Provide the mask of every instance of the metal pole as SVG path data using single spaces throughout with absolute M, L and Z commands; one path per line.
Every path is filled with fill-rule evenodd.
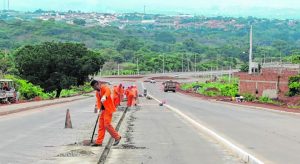
M 252 26 L 251 24 L 250 33 L 250 42 L 249 57 L 249 74 L 252 74 L 252 43 L 253 45 L 252 40 L 253 40 L 252 37 Z
M 163 74 L 165 74 L 165 54 L 163 54 Z
M 211 67 L 211 80 L 212 78 L 212 65 Z
M 120 64 L 118 62 L 118 77 L 120 74 Z
M 230 65 L 229 78 L 229 83 L 231 83 L 231 72 L 232 74 L 231 69 L 232 69 Z
M 194 65 L 195 63 L 195 67 L 194 71 L 197 72 L 197 70 L 196 61 L 197 63 L 196 54 L 195 52 L 195 61 Z
M 139 75 L 139 58 L 137 58 L 137 75 Z
M 187 65 L 188 69 L 187 67 L 187 71 L 188 73 L 190 68 L 189 63 L 189 59 L 188 61 L 189 58 L 187 56 Z
M 183 59 L 183 53 L 182 55 L 182 72 L 184 72 L 184 69 L 183 62 L 184 64 Z

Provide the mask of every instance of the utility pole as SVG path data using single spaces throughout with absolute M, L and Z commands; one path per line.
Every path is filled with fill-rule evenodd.
M 189 58 L 187 56 L 187 65 L 188 69 L 187 67 L 187 72 L 189 72 L 190 68 L 189 62 Z
M 3 0 L 3 11 L 7 10 L 6 9 L 6 0 Z
M 165 74 L 165 54 L 163 54 L 163 74 Z
M 146 12 L 146 6 L 144 4 L 144 9 L 142 10 L 144 10 L 142 18 L 142 21 L 144 21 L 144 19 Z
M 139 58 L 137 58 L 137 75 L 139 75 Z
M 182 55 L 182 72 L 184 72 L 184 62 L 183 59 L 184 61 L 183 57 L 183 53 Z
M 194 66 L 194 68 L 195 66 L 194 71 L 197 72 L 197 64 L 196 66 L 197 61 L 196 57 L 196 53 L 195 53 Z
M 118 77 L 120 74 L 120 64 L 118 62 Z
M 231 78 L 232 70 L 231 72 L 232 69 L 230 64 L 229 77 L 229 83 L 231 83 Z
M 252 48 L 253 42 L 252 44 L 253 39 L 252 36 L 253 38 L 252 33 L 252 26 L 251 24 L 250 31 L 250 42 L 249 57 L 249 74 L 252 74 Z

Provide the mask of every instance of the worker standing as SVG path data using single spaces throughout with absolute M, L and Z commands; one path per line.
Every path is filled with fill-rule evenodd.
M 119 87 L 120 98 L 120 102 L 123 102 L 124 96 L 124 88 L 122 84 L 120 84 Z
M 132 91 L 134 95 L 133 101 L 133 105 L 136 106 L 137 105 L 138 97 L 138 90 L 135 84 L 132 88 Z
M 111 92 L 109 87 L 103 84 L 100 84 L 98 81 L 94 80 L 91 83 L 91 85 L 96 92 L 97 104 L 97 106 L 98 110 L 102 110 L 102 112 L 100 116 L 99 121 L 98 137 L 96 141 L 92 146 L 101 146 L 105 136 L 105 131 L 108 131 L 113 138 L 115 139 L 114 146 L 119 144 L 121 137 L 111 124 L 112 118 L 113 113 L 116 111 L 113 101 L 111 97 Z
M 134 97 L 134 93 L 132 89 L 132 87 L 128 87 L 128 89 L 126 91 L 127 103 L 127 107 L 131 107 L 133 104 Z
M 115 106 L 116 107 L 118 107 L 120 104 L 120 90 L 118 86 L 114 86 L 113 89 L 114 93 L 113 91 L 113 98 Z

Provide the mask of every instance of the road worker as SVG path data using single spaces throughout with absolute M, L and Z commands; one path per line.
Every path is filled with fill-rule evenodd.
M 102 112 L 100 116 L 99 121 L 98 137 L 94 144 L 91 146 L 102 146 L 102 143 L 104 139 L 105 133 L 105 131 L 108 131 L 113 138 L 115 139 L 114 146 L 119 144 L 121 137 L 111 124 L 112 118 L 113 113 L 116 111 L 113 101 L 111 97 L 111 92 L 109 87 L 95 80 L 91 81 L 91 85 L 96 92 L 97 104 L 97 106 L 98 110 L 102 110 Z
M 124 96 L 124 88 L 122 84 L 120 84 L 119 87 L 120 98 L 120 102 L 123 102 Z
M 129 89 L 131 88 L 127 87 L 125 90 L 124 94 L 128 100 Z
M 135 106 L 137 105 L 138 97 L 138 90 L 136 86 L 137 85 L 133 85 L 132 87 L 132 91 L 134 95 L 133 102 L 132 104 Z
M 127 107 L 131 107 L 133 104 L 134 97 L 134 93 L 132 89 L 132 87 L 128 87 L 128 89 L 126 91 L 127 103 Z
M 114 93 L 113 91 L 113 98 L 115 106 L 116 107 L 118 107 L 120 104 L 120 90 L 118 86 L 114 86 L 113 89 Z

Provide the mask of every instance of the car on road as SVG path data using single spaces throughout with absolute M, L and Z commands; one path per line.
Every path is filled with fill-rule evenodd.
M 15 84 L 13 80 L 5 79 L 0 79 L 0 103 L 15 103 L 17 99 L 17 93 L 15 88 L 16 88 Z
M 151 83 L 156 83 L 155 79 L 151 79 L 150 82 Z
M 164 92 L 170 92 L 168 91 L 176 92 L 176 90 L 177 82 L 175 82 L 171 80 L 167 81 L 163 83 L 164 88 Z

